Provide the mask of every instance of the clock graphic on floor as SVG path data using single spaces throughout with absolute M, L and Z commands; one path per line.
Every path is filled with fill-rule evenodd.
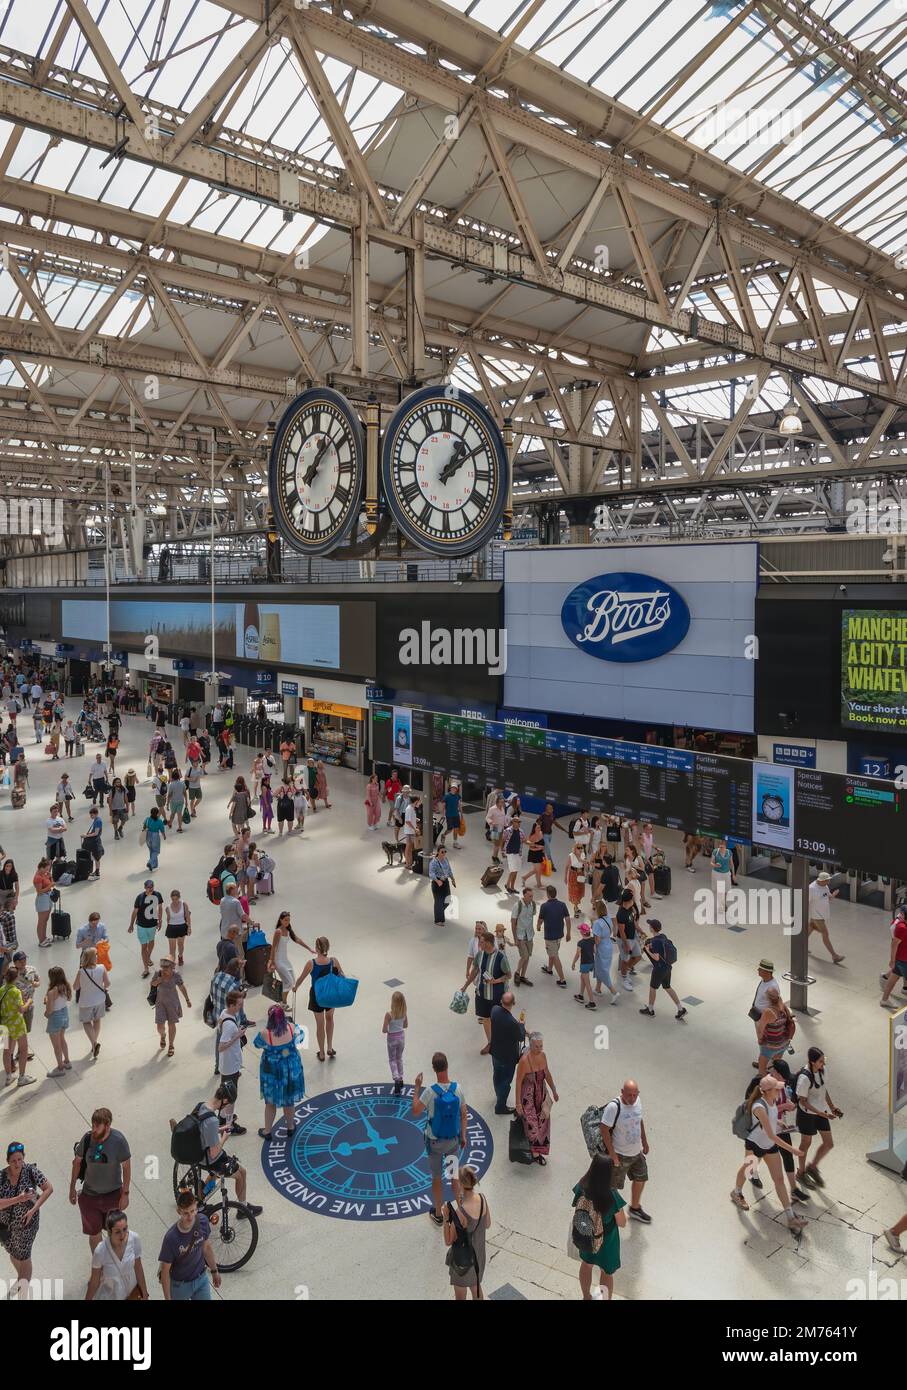
M 262 1161 L 268 1180 L 291 1201 L 316 1213 L 346 1220 L 387 1220 L 427 1213 L 432 1208 L 430 1167 L 425 1147 L 425 1116 L 411 1116 L 412 1087 L 406 1087 L 400 1096 L 394 1096 L 392 1083 L 344 1087 L 302 1102 L 296 1108 L 296 1131 L 288 1141 L 283 1123 L 274 1127 L 271 1140 L 264 1143 Z M 493 1138 L 483 1119 L 469 1110 L 466 1148 L 458 1158 L 476 1169 L 480 1176 L 488 1169 L 493 1153 Z M 451 1195 L 448 1181 L 444 1182 L 445 1197 Z
M 501 433 L 487 409 L 471 394 L 451 388 L 426 387 L 411 394 L 400 404 L 387 426 L 382 447 L 382 484 L 384 500 L 401 534 L 415 546 L 438 554 L 456 556 L 472 553 L 490 540 L 498 529 L 507 496 L 507 458 Z
M 333 389 L 318 387 L 302 393 L 286 408 L 275 433 L 269 464 L 269 498 L 276 528 L 291 546 L 310 555 L 324 554 L 336 547 L 354 526 L 360 513 L 364 483 L 364 432 L 361 422 L 345 398 Z

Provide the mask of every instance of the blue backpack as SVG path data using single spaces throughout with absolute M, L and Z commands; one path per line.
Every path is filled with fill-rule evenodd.
M 432 1137 L 439 1139 L 453 1139 L 459 1137 L 460 1127 L 460 1113 L 461 1103 L 457 1091 L 457 1082 L 451 1082 L 446 1092 L 436 1082 L 431 1088 L 436 1098 L 430 1125 Z

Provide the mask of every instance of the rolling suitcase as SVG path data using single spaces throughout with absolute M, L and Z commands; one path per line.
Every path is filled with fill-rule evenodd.
M 93 869 L 93 862 L 91 854 L 86 850 L 80 849 L 76 851 L 75 870 L 75 882 L 81 882 L 87 880 Z
M 259 896 L 265 896 L 272 895 L 274 891 L 273 882 L 273 873 L 269 871 L 261 873 L 256 884 L 256 891 Z
M 245 977 L 246 984 L 252 987 L 262 986 L 265 978 L 268 955 L 270 949 L 268 945 L 254 947 L 246 950 L 245 955 L 246 964 Z
M 58 910 L 52 912 L 50 921 L 52 938 L 63 940 L 67 940 L 71 935 L 71 918 L 69 913 Z
M 26 800 L 26 794 L 24 788 L 14 785 L 11 792 L 11 804 L 14 809 L 20 809 L 25 806 Z
M 75 752 L 76 756 L 83 756 L 85 752 L 85 747 L 84 743 L 80 740 L 75 743 Z
M 667 865 L 660 865 L 654 869 L 654 891 L 662 897 L 670 894 L 671 890 L 671 868 Z
M 503 865 L 491 864 L 484 872 L 481 878 L 481 886 L 484 888 L 492 887 L 496 885 L 502 877 L 504 870 Z

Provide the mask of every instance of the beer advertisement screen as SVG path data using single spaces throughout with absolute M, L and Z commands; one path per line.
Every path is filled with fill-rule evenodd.
M 340 666 L 340 609 L 338 604 L 275 604 L 250 600 L 243 604 L 235 604 L 236 644 L 235 656 L 273 666 L 281 663 L 299 666 L 338 670 Z

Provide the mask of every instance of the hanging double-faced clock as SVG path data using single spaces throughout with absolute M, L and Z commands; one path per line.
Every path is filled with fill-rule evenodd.
M 398 406 L 385 431 L 382 452 L 382 485 L 384 502 L 402 535 L 417 547 L 440 555 L 457 556 L 471 553 L 492 539 L 500 523 L 508 492 L 508 462 L 502 436 L 492 416 L 473 395 L 450 388 L 426 387 L 412 393 Z
M 324 554 L 337 547 L 354 525 L 360 513 L 365 476 L 365 436 L 361 421 L 343 396 L 328 387 L 315 387 L 299 395 L 286 409 L 277 428 L 271 450 L 269 466 L 269 492 L 275 527 L 291 546 L 310 555 Z

